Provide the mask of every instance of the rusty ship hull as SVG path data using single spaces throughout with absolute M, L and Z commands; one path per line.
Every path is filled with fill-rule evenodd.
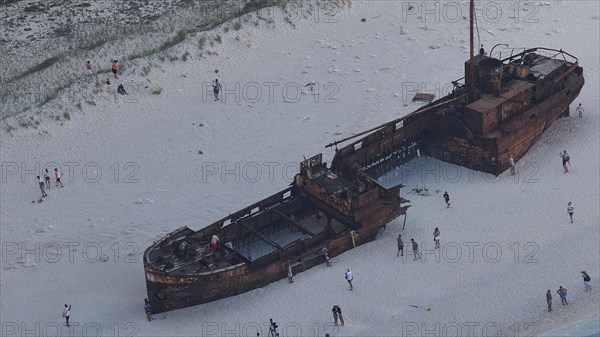
M 334 257 L 354 247 L 375 239 L 379 229 L 406 212 L 407 206 L 401 205 L 409 201 L 399 197 L 400 185 L 385 189 L 369 177 L 358 173 L 353 182 L 338 176 L 329 170 L 318 155 L 302 163 L 301 172 L 296 176 L 293 186 L 220 220 L 196 232 L 183 226 L 156 242 L 145 251 L 144 261 L 148 298 L 155 313 L 201 304 L 253 290 L 287 277 L 286 263 L 290 265 L 294 274 L 302 272 L 325 262 L 322 247 L 327 248 L 329 257 Z M 209 240 L 216 234 L 222 243 L 214 250 L 209 247 Z M 316 198 L 323 195 L 327 198 Z
M 454 82 L 455 88 L 452 93 L 405 116 L 366 131 L 368 135 L 337 150 L 337 144 L 347 142 L 355 136 L 327 145 L 336 147 L 336 154 L 332 162 L 332 167 L 343 172 L 357 165 L 370 175 L 378 177 L 419 156 L 429 156 L 449 163 L 492 174 L 497 176 L 510 167 L 510 156 L 516 161 L 523 157 L 549 126 L 559 118 L 569 116 L 569 106 L 579 94 L 584 84 L 583 70 L 575 57 L 563 51 L 544 48 L 532 48 L 502 60 L 479 55 L 475 59 L 475 93 L 470 92 L 468 86 Z M 469 61 L 465 65 L 465 78 L 469 78 L 470 66 Z M 554 54 L 555 57 L 541 56 L 538 51 Z M 493 66 L 486 69 L 486 61 Z M 490 76 L 490 69 L 496 72 Z

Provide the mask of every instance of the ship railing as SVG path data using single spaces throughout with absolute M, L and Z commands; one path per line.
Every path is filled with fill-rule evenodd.
M 537 52 L 537 54 L 550 58 L 554 58 L 561 57 L 567 62 L 575 64 L 578 63 L 578 58 L 571 54 L 566 52 L 561 49 L 555 49 L 543 47 L 536 47 L 527 49 L 523 48 L 512 48 L 511 55 L 508 57 L 500 60 L 504 63 L 512 61 L 517 58 L 520 58 L 532 52 Z M 516 54 L 514 54 L 514 50 L 519 50 L 524 49 Z
M 338 151 L 342 151 L 344 156 L 354 151 L 358 150 L 362 147 L 362 143 L 374 133 L 385 131 L 385 128 L 391 128 L 395 131 L 405 126 L 405 122 L 407 123 L 412 119 L 419 115 L 423 114 L 437 108 L 440 108 L 453 102 L 466 98 L 468 94 L 455 93 L 454 94 L 445 96 L 444 98 L 440 99 L 423 106 L 416 110 L 406 115 L 399 118 L 361 132 L 334 142 L 330 143 L 325 146 L 327 148 L 335 146 L 336 150 L 338 144 L 344 143 L 352 139 L 365 135 L 367 135 L 345 146 Z M 349 150 L 352 146 L 353 151 Z M 455 96 L 451 98 L 450 96 Z

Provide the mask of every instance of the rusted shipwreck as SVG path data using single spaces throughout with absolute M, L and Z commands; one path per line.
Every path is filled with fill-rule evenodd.
M 448 95 L 422 107 L 414 112 L 363 133 L 326 145 L 330 147 L 368 133 L 364 138 L 354 141 L 337 152 L 331 165 L 342 169 L 357 164 L 374 176 L 379 176 L 419 155 L 429 156 L 440 160 L 491 174 L 498 175 L 510 167 L 510 156 L 516 161 L 522 157 L 549 126 L 558 118 L 569 116 L 569 105 L 575 100 L 584 84 L 583 70 L 575 57 L 563 51 L 539 47 L 521 51 L 503 59 L 477 55 L 465 63 L 465 77 L 454 82 L 454 91 Z
M 399 196 L 401 185 L 385 188 L 357 167 L 345 171 L 344 175 L 326 165 L 320 154 L 302 162 L 300 172 L 296 175 L 292 186 L 261 201 L 249 206 L 198 231 L 193 231 L 186 227 L 181 227 L 155 243 L 144 252 L 144 262 L 148 295 L 153 312 L 161 312 L 212 301 L 258 288 L 286 277 L 287 273 L 285 264 L 289 264 L 295 274 L 325 262 L 322 247 L 326 247 L 329 256 L 335 256 L 349 249 L 374 239 L 379 229 L 406 212 L 408 201 Z M 219 239 L 219 243 L 214 250 L 209 244 L 215 234 Z
M 584 83 L 583 71 L 575 57 L 563 51 L 544 48 L 534 48 L 515 53 L 504 59 L 478 55 L 465 62 L 465 77 L 456 82 L 452 93 L 405 116 L 346 139 L 327 145 L 336 147 L 336 153 L 329 168 L 319 155 L 303 161 L 291 187 L 228 216 L 198 231 L 183 226 L 156 242 L 145 251 L 144 260 L 148 297 L 155 313 L 213 301 L 261 287 L 288 276 L 284 264 L 289 264 L 294 274 L 325 262 L 320 249 L 325 245 L 331 257 L 374 239 L 379 229 L 406 212 L 409 202 L 400 196 L 401 185 L 384 187 L 377 179 L 399 166 L 419 156 L 430 156 L 447 162 L 497 175 L 509 168 L 511 155 L 516 160 L 522 157 L 549 126 L 558 118 L 569 114 L 569 106 L 578 95 Z M 214 250 L 209 243 L 215 234 L 221 241 Z M 359 136 L 363 137 L 337 149 L 337 145 Z

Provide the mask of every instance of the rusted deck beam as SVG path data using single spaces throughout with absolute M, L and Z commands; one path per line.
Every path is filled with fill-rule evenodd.
M 307 234 L 314 236 L 317 234 L 309 230 L 302 225 L 296 222 L 285 215 L 281 213 L 276 210 L 273 210 L 272 212 L 282 218 L 286 222 L 295 226 Z
M 282 247 L 277 243 L 272 240 L 269 239 L 260 233 L 248 227 L 242 223 L 240 223 L 240 226 L 245 229 L 251 233 L 255 235 L 260 239 L 264 241 L 270 245 L 280 250 L 283 250 L 283 247 Z

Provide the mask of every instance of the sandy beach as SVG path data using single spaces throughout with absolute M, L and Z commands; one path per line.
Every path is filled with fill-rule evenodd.
M 451 90 L 450 81 L 462 78 L 468 55 L 468 4 L 454 3 L 354 1 L 330 10 L 301 7 L 295 19 L 278 8 L 267 9 L 188 37 L 165 53 L 178 56 L 177 61 L 157 54 L 122 66 L 123 72 L 109 90 L 101 84 L 112 73 L 99 73 L 88 83 L 79 64 L 82 81 L 50 105 L 2 120 L 0 154 L 2 182 L 0 186 L 0 235 L 2 243 L 0 278 L 1 336 L 257 336 L 267 336 L 269 317 L 280 323 L 282 336 L 471 336 L 536 336 L 579 321 L 600 317 L 600 119 L 598 99 L 600 64 L 600 2 L 590 1 L 515 2 L 478 4 L 479 41 L 488 50 L 502 42 L 511 47 L 496 47 L 494 53 L 541 46 L 565 50 L 578 58 L 587 82 L 571 107 L 571 116 L 557 120 L 517 164 L 517 176 L 506 172 L 496 177 L 422 156 L 380 179 L 384 183 L 403 182 L 402 196 L 411 200 L 406 221 L 397 218 L 372 241 L 333 258 L 333 268 L 319 266 L 295 276 L 293 285 L 284 280 L 247 293 L 206 304 L 156 315 L 151 323 L 146 321 L 143 307 L 146 290 L 142 254 L 154 241 L 183 225 L 196 230 L 290 185 L 302 159 L 320 152 L 329 163 L 335 151 L 325 145 L 414 111 L 423 104 L 410 101 L 416 92 L 430 92 L 439 98 Z M 396 236 L 420 241 L 423 258 L 414 262 L 413 256 L 396 257 Z M 47 197 L 42 198 L 35 177 L 59 167 L 64 188 L 57 187 L 53 175 Z M 344 311 L 345 327 L 334 327 L 330 308 L 337 303 Z M 571 171 L 564 174 L 558 152 L 567 150 L 571 156 Z M 65 326 L 60 315 L 64 303 L 72 305 L 70 329 Z M 353 268 L 355 290 L 349 293 L 344 277 L 345 268 Z M 221 99 L 214 102 L 210 83 L 217 78 L 222 84 Z M 562 306 L 556 292 L 560 285 L 568 289 L 569 306 Z M 554 295 L 554 311 L 548 314 L 544 297 L 548 288 Z M 584 291 L 581 273 L 584 269 L 591 277 L 592 291 Z M 441 228 L 441 249 L 434 249 L 432 231 Z M 575 205 L 575 221 L 571 225 L 566 209 L 569 200 Z M 22 128 L 18 119 L 30 117 L 42 123 Z M 94 60 L 94 68 L 111 68 L 109 60 Z M 126 97 L 115 94 L 119 82 L 130 92 Z M 586 108 L 582 119 L 573 112 L 579 102 Z M 442 196 L 445 190 L 451 195 L 451 207 L 447 209 Z

